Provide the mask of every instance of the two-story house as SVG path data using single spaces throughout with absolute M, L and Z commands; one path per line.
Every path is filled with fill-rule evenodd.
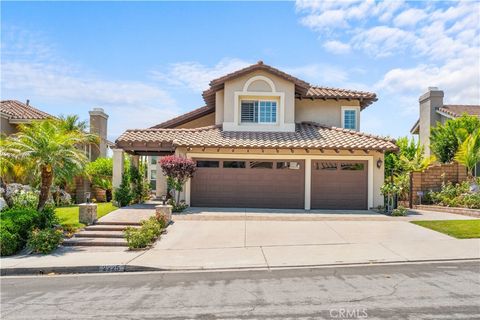
M 114 151 L 114 186 L 119 186 L 121 179 L 123 151 L 133 155 L 161 156 L 173 153 L 196 160 L 197 170 L 193 178 L 187 183 L 184 194 L 185 201 L 192 206 L 205 207 L 299 208 L 304 209 L 365 209 L 384 204 L 380 189 L 384 179 L 384 151 L 397 149 L 393 141 L 359 132 L 361 123 L 361 111 L 378 99 L 373 93 L 313 86 L 308 83 L 261 62 L 211 81 L 209 89 L 203 92 L 205 106 L 148 129 L 129 129 L 117 139 Z M 161 169 L 157 168 L 157 191 L 160 195 L 165 189 L 165 180 L 161 175 Z

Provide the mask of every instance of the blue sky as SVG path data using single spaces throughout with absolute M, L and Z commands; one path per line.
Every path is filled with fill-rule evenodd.
M 418 116 L 418 97 L 430 86 L 437 86 L 444 90 L 446 103 L 480 104 L 480 2 L 412 2 L 390 1 L 331 2 L 299 1 L 295 2 L 1 2 L 1 95 L 2 99 L 31 100 L 32 105 L 53 114 L 77 114 L 86 119 L 91 107 L 103 107 L 110 116 L 109 136 L 113 141 L 124 129 L 147 127 L 203 105 L 201 93 L 212 79 L 261 60 L 316 85 L 373 91 L 377 93 L 379 100 L 362 112 L 362 131 L 395 137 L 406 135 Z

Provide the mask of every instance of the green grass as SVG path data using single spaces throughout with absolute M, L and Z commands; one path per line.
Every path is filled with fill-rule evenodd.
M 75 205 L 71 206 L 55 208 L 55 213 L 57 217 L 58 217 L 62 226 L 66 227 L 75 228 L 79 228 L 84 226 L 83 224 L 79 223 L 78 219 L 79 211 L 79 207 Z M 97 219 L 119 208 L 110 203 L 98 203 L 97 214 Z
M 460 239 L 476 238 L 480 238 L 480 220 L 442 220 L 438 221 L 412 221 L 414 224 L 428 228 Z

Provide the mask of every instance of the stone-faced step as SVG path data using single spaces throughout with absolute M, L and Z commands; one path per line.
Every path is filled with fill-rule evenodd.
M 88 230 L 84 230 L 77 233 L 76 232 L 75 237 L 88 238 L 124 238 L 124 232 L 122 231 L 100 231 L 96 230 L 94 231 Z
M 125 226 L 123 225 L 130 226 L 139 226 L 142 224 L 138 222 L 130 222 L 112 221 L 98 221 L 97 220 L 96 225 L 120 225 Z
M 97 225 L 91 225 L 84 228 L 84 230 L 91 231 L 123 231 L 129 227 L 137 228 L 141 227 L 137 225 L 101 225 L 95 224 Z
M 66 246 L 127 246 L 127 243 L 125 239 L 121 238 L 78 238 L 74 237 L 69 239 L 64 240 L 63 245 Z

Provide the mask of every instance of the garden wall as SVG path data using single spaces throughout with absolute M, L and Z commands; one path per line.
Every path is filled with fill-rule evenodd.
M 413 172 L 413 185 L 412 189 L 413 193 L 413 204 L 419 204 L 419 197 L 416 192 L 422 191 L 424 192 L 431 191 L 437 191 L 441 189 L 442 185 L 448 182 L 452 182 L 454 184 L 467 180 L 466 169 L 465 167 L 456 163 L 449 164 L 435 164 L 420 172 Z

